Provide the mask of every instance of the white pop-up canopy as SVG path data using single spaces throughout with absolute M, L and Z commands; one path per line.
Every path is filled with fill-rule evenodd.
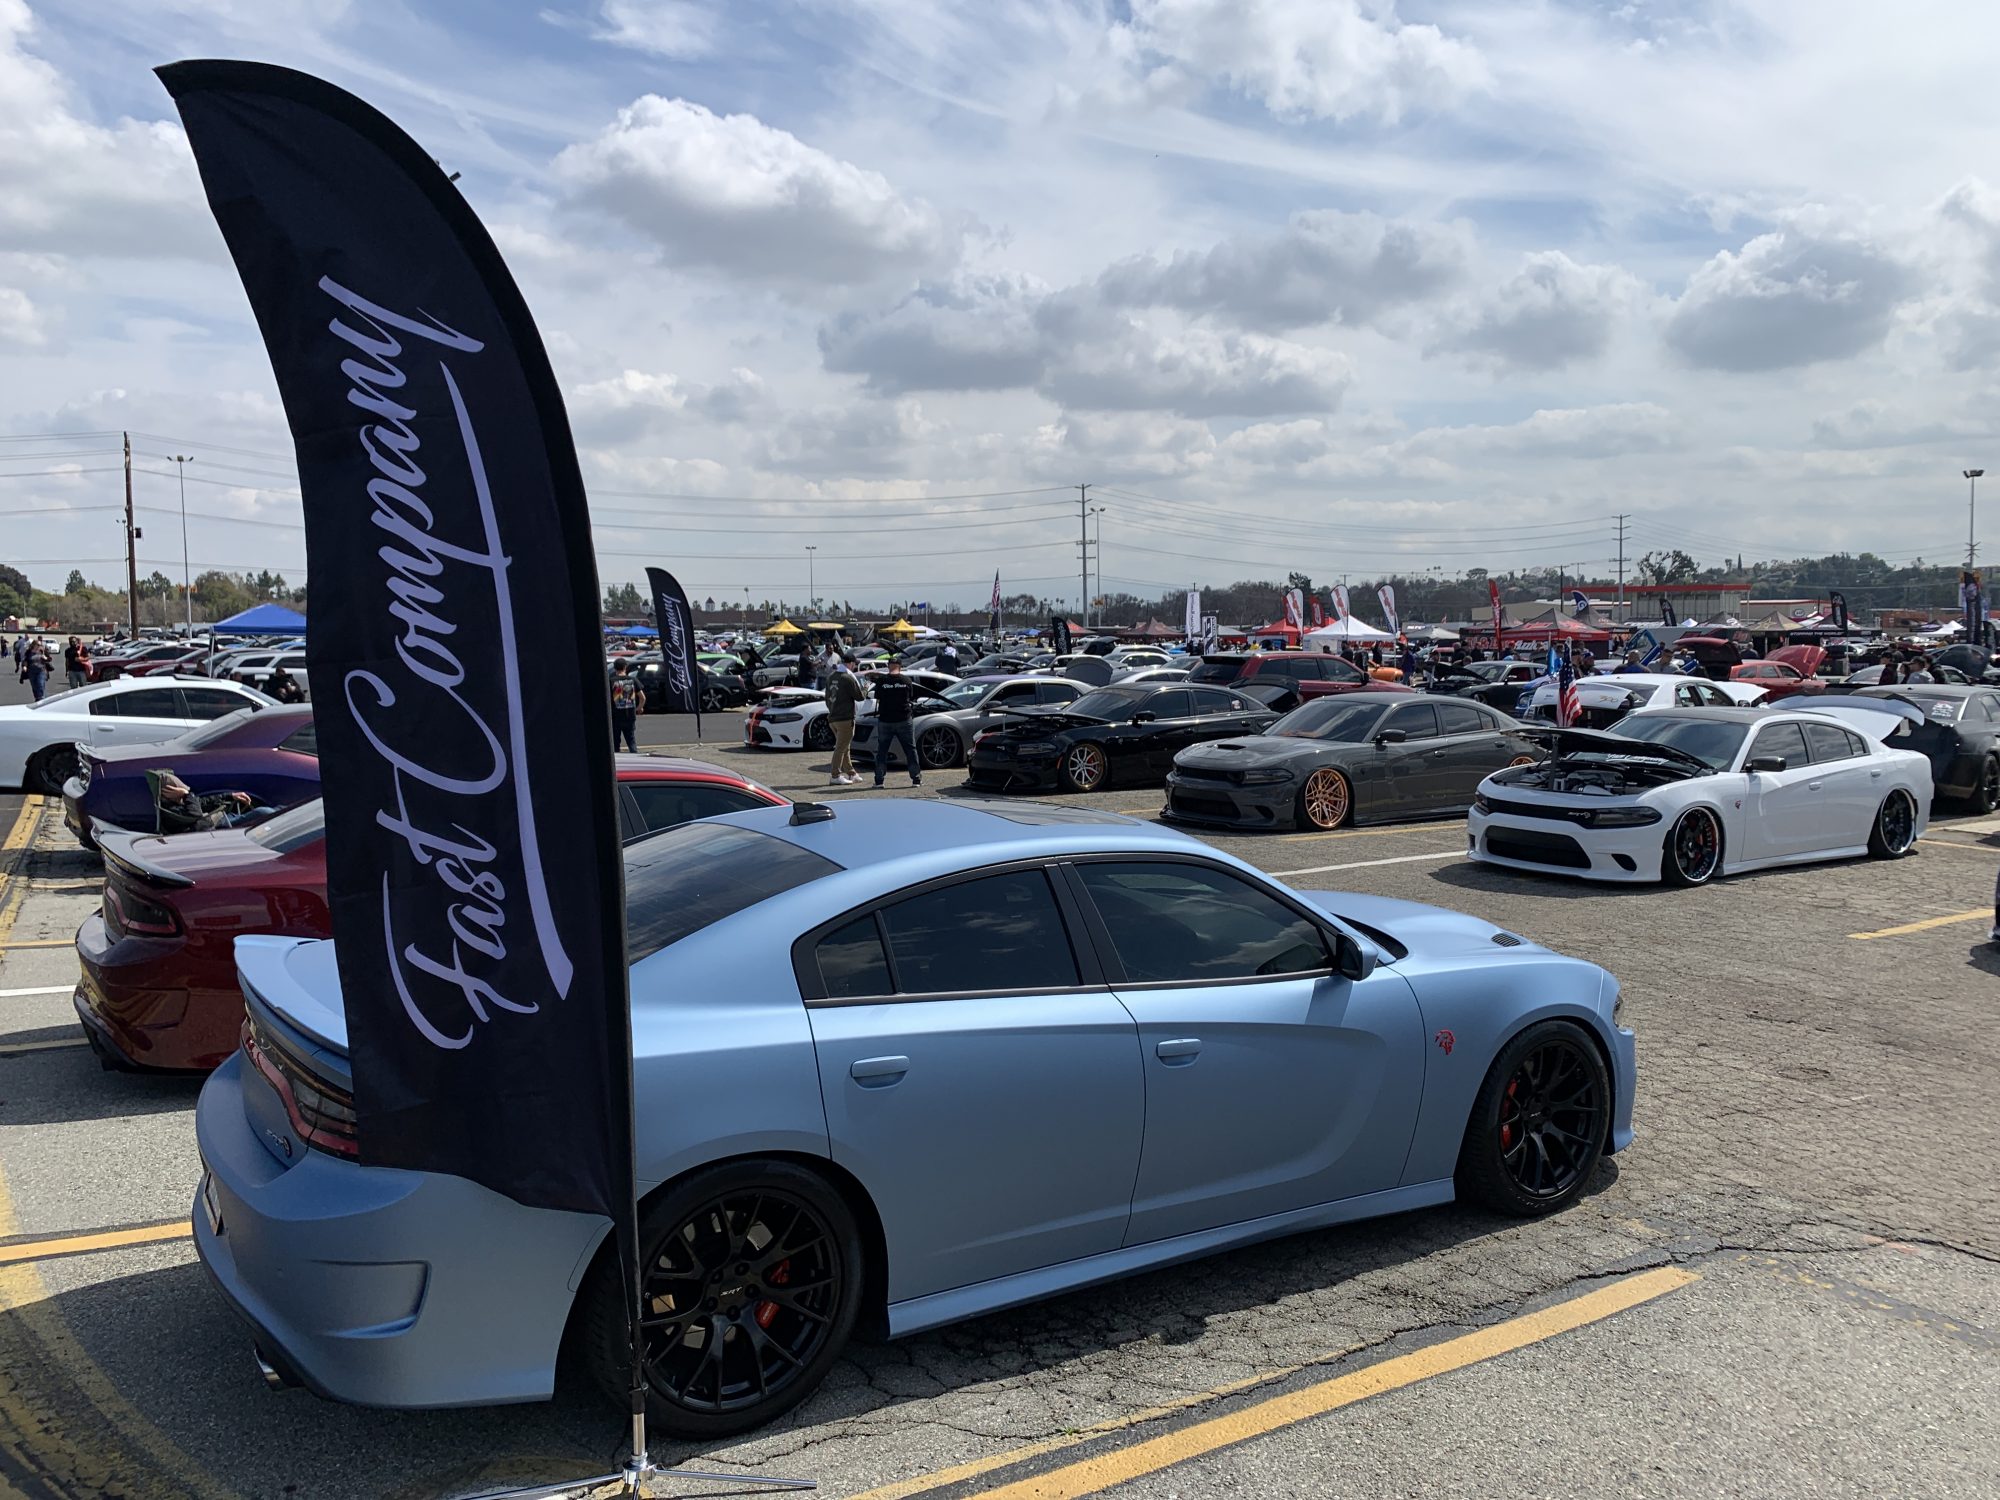
M 1357 641 L 1374 642 L 1393 642 L 1396 636 L 1351 617 L 1317 628 L 1305 636 L 1301 644 L 1305 649 L 1335 647 Z

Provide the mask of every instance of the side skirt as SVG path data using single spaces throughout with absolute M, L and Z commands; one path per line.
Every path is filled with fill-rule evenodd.
M 1116 1280 L 1143 1271 L 1201 1258 L 1219 1251 L 1318 1228 L 1448 1203 L 1454 1196 L 1454 1184 L 1449 1178 L 1395 1188 L 1139 1245 L 891 1304 L 887 1309 L 890 1337 L 901 1337 L 987 1313 Z

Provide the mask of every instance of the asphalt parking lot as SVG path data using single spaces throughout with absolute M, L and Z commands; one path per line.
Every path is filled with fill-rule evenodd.
M 894 1343 L 855 1346 L 819 1395 L 771 1430 L 695 1453 L 661 1446 L 660 1459 L 817 1478 L 829 1496 L 1313 1495 L 1992 1496 L 2000 1487 L 2000 1061 L 2000 952 L 1985 945 L 2000 821 L 1945 816 L 1902 863 L 1850 862 L 1732 879 L 1697 891 L 1597 887 L 1468 866 L 1461 821 L 1214 841 L 1295 883 L 1375 892 L 1467 910 L 1615 971 L 1639 1036 L 1638 1138 L 1568 1214 L 1526 1225 L 1451 1207 L 1281 1241 Z M 619 1417 L 574 1388 L 546 1406 L 441 1413 L 367 1412 L 262 1388 L 243 1332 L 210 1289 L 185 1236 L 197 1171 L 191 1116 L 197 1081 L 105 1074 L 82 1045 L 70 1008 L 71 932 L 97 900 L 96 864 L 62 832 L 58 810 L 15 797 L 0 808 L 0 1497 L 429 1497 L 593 1471 L 618 1452 Z M 824 756 L 746 751 L 736 714 L 718 714 L 699 753 L 791 794 L 837 802 L 882 793 L 826 786 Z M 1103 793 L 1092 804 L 1152 817 L 1159 792 Z M 920 796 L 957 796 L 960 773 L 928 775 Z M 647 718 L 641 741 L 663 749 L 677 721 Z

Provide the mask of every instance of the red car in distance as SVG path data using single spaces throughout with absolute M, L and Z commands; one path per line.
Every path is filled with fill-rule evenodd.
M 252 932 L 320 939 L 331 935 L 326 892 L 323 803 L 317 798 L 250 826 L 170 836 L 107 832 L 101 842 L 107 872 L 100 910 L 85 920 L 75 939 L 82 974 L 73 997 L 86 1037 L 106 1068 L 121 1070 L 209 1070 L 237 1048 L 244 1009 L 234 961 L 234 938 Z M 700 761 L 642 755 L 617 757 L 621 825 L 626 843 L 697 818 L 785 803 L 788 799 L 727 769 Z
M 1815 675 L 1829 654 L 1821 647 L 1810 645 L 1795 645 L 1777 649 L 1767 658 L 1747 660 L 1732 668 L 1729 674 L 1731 680 L 1748 682 L 1766 690 L 1766 702 L 1774 702 L 1792 695 L 1823 693 L 1826 683 Z

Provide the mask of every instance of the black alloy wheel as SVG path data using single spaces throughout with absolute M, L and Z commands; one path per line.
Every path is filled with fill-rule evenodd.
M 1970 801 L 1974 811 L 1983 814 L 1991 813 L 2000 808 L 2000 755 L 1989 755 L 1982 764 L 1979 778 Z
M 643 1311 L 649 1418 L 668 1436 L 699 1440 L 739 1433 L 768 1423 L 810 1396 L 835 1361 L 854 1327 L 864 1284 L 861 1241 L 853 1215 L 840 1195 L 814 1173 L 790 1163 L 751 1161 L 698 1171 L 649 1204 L 642 1215 Z M 607 1395 L 622 1401 L 628 1385 L 629 1346 L 615 1254 L 596 1266 L 584 1334 L 592 1373 Z
M 1917 812 L 1914 801 L 1906 791 L 1896 790 L 1886 798 L 1871 829 L 1868 848 L 1873 857 L 1885 859 L 1901 859 L 1913 849 L 1916 839 Z
M 46 796 L 61 796 L 66 781 L 80 773 L 81 762 L 73 743 L 48 747 L 36 754 L 30 762 L 27 777 L 32 789 Z
M 1532 1026 L 1508 1043 L 1492 1065 L 1475 1101 L 1455 1174 L 1461 1193 L 1499 1212 L 1526 1218 L 1559 1211 L 1580 1196 L 1601 1159 L 1608 1135 L 1611 1104 L 1610 1077 L 1598 1048 L 1574 1021 L 1545 1021 Z
M 938 726 L 924 731 L 917 741 L 917 756 L 924 769 L 947 769 L 958 765 L 963 757 L 963 747 L 956 732 L 949 728 Z
M 834 746 L 834 735 L 830 720 L 823 715 L 807 725 L 803 738 L 805 747 L 810 750 L 819 751 L 831 750 Z
M 1721 868 L 1723 843 L 1719 819 L 1711 809 L 1696 807 L 1688 810 L 1675 822 L 1665 841 L 1662 862 L 1662 876 L 1669 884 L 1691 887 L 1707 884 Z

